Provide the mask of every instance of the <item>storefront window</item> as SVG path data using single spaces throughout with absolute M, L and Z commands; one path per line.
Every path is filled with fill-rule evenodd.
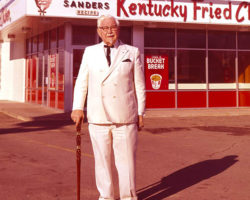
M 72 29 L 72 44 L 75 45 L 91 45 L 96 43 L 96 26 L 73 26 Z
M 64 107 L 64 69 L 65 65 L 64 46 L 64 26 L 59 27 L 35 36 L 30 39 L 27 39 L 27 50 L 26 50 L 28 59 L 27 62 L 27 66 L 26 75 L 27 79 L 26 86 L 26 100 L 29 101 L 45 105 L 52 107 L 63 109 Z
M 58 52 L 59 59 L 59 63 L 58 76 L 58 90 L 59 90 L 63 91 L 64 89 L 64 65 L 65 67 L 64 62 L 64 51 L 62 50 Z
M 32 38 L 28 39 L 26 41 L 26 53 L 29 54 L 32 52 Z
M 209 77 L 210 89 L 231 89 L 235 88 L 235 84 L 229 84 L 231 83 L 235 83 L 235 58 L 236 54 L 235 51 L 209 51 L 208 54 L 208 63 Z M 215 83 L 217 84 L 212 84 Z
M 56 50 L 50 52 L 52 53 L 49 56 L 49 106 L 51 107 L 55 107 L 56 105 L 56 99 L 57 81 L 57 55 Z
M 43 76 L 44 77 L 43 84 L 44 82 L 43 89 L 43 104 L 46 105 L 47 105 L 48 99 L 48 61 L 49 63 L 48 59 L 48 55 L 46 52 L 44 55 L 44 67 L 43 71 L 44 69 Z
M 43 82 L 42 84 L 43 78 L 43 54 L 39 54 L 38 57 L 38 75 L 37 80 L 38 78 L 37 82 L 38 80 L 38 103 L 41 104 L 42 104 L 42 88 Z
M 180 48 L 206 48 L 206 32 L 202 30 L 189 30 L 179 29 L 177 32 L 177 47 Z
M 45 32 L 44 35 L 44 50 L 48 50 L 49 48 L 49 32 Z
M 58 29 L 58 47 L 60 48 L 64 48 L 64 44 L 65 40 L 64 42 L 65 33 L 64 26 L 60 26 Z
M 200 50 L 178 50 L 177 57 L 177 74 L 178 84 L 181 83 L 186 83 L 178 86 L 179 89 L 206 89 L 206 79 L 205 56 L 206 54 L 204 49 L 204 51 Z M 194 84 L 195 83 L 204 83 L 202 84 Z M 192 84 L 194 85 L 184 85 L 186 84 Z
M 32 70 L 31 83 L 31 87 L 35 89 L 37 86 L 37 56 L 34 55 L 32 58 Z
M 32 63 L 32 59 L 29 57 L 27 57 L 26 62 L 26 74 L 25 89 L 25 97 L 26 101 L 28 101 L 29 103 L 30 99 L 30 95 L 31 79 L 31 73 Z
M 174 38 L 175 33 L 174 29 L 158 28 L 145 28 L 144 31 L 144 43 L 145 47 L 174 47 L 175 45 L 175 36 Z
M 33 37 L 32 46 L 32 53 L 37 53 L 38 49 L 38 36 L 34 36 L 36 37 Z
M 54 29 L 50 31 L 50 48 L 52 49 L 57 48 L 57 29 Z
M 243 52 L 238 52 L 238 74 L 239 88 L 242 89 L 249 89 L 250 87 L 250 51 L 241 51 Z
M 44 34 L 40 34 L 38 37 L 38 51 L 41 52 L 44 50 Z
M 132 38 L 131 40 L 132 36 L 132 31 L 131 27 L 127 27 L 121 26 L 120 29 L 119 38 L 122 42 L 126 44 L 130 44 L 131 46 L 132 42 Z
M 250 49 L 250 32 L 238 32 L 238 48 L 241 49 Z
M 211 49 L 235 49 L 236 47 L 236 34 L 235 32 L 223 31 L 208 31 L 208 48 Z
M 32 72 L 31 77 L 31 101 L 34 103 L 38 102 L 37 101 L 37 97 L 36 99 L 37 95 L 37 57 L 38 56 L 34 55 L 32 57 L 32 67 L 31 71 L 32 69 L 31 74 Z
M 242 106 L 248 105 L 244 98 L 250 94 L 250 32 L 241 32 L 209 30 L 200 30 L 165 28 L 149 28 L 144 28 L 144 40 L 145 70 L 145 77 L 146 79 L 148 108 L 204 107 L 233 106 L 237 105 Z M 26 72 L 26 100 L 60 109 L 64 109 L 64 102 L 65 66 L 65 52 L 64 48 L 67 41 L 65 41 L 65 26 L 60 26 L 26 40 L 27 65 Z M 96 26 L 92 26 L 72 25 L 72 41 L 68 41 L 72 44 L 73 56 L 73 85 L 78 74 L 85 46 L 92 45 L 98 42 L 96 28 Z M 132 44 L 133 28 L 130 26 L 121 26 L 120 38 L 123 43 Z M 220 104 L 223 95 L 228 95 L 226 100 L 230 99 L 230 104 Z M 155 98 L 160 99 L 160 103 L 155 101 Z M 152 62 L 146 59 L 152 58 Z
M 56 90 L 56 79 L 57 73 L 56 66 L 57 56 L 55 52 L 54 52 L 50 55 L 49 56 L 49 89 L 52 90 Z

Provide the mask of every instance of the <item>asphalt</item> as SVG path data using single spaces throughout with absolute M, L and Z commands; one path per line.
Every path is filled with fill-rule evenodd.
M 212 109 L 181 109 L 147 110 L 145 117 L 145 128 L 138 134 L 137 169 L 137 193 L 140 200 L 250 200 L 250 175 L 249 170 L 250 162 L 249 158 L 250 154 L 249 148 L 250 138 L 250 108 L 214 108 Z M 6 101 L 0 101 L 0 200 L 69 200 L 76 199 L 75 178 L 75 135 L 74 126 L 70 119 L 70 113 L 65 113 L 61 111 L 34 104 Z M 81 199 L 88 200 L 97 200 L 98 195 L 94 179 L 94 162 L 91 144 L 87 131 L 87 123 L 83 127 L 82 172 L 82 186 Z M 117 177 L 115 183 L 116 197 L 119 198 Z

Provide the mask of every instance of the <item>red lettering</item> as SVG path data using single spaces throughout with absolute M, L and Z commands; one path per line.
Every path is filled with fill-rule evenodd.
M 175 14 L 177 18 L 178 16 L 179 18 L 178 12 L 177 14 L 177 10 L 179 6 L 174 6 L 174 0 L 171 0 L 171 15 L 173 18 Z
M 237 9 L 236 14 L 236 18 L 237 22 L 241 22 L 244 21 L 245 18 L 243 17 L 239 18 L 240 10 L 241 12 L 242 7 L 245 8 L 247 7 L 247 3 L 245 2 L 241 2 L 243 3 L 240 3 Z
M 78 8 L 84 8 L 84 2 L 78 2 Z
M 169 12 L 167 12 L 170 10 L 170 6 L 169 5 L 165 5 L 163 9 L 163 15 L 167 17 L 168 15 L 169 17 Z M 166 11 L 167 9 L 168 11 Z
M 109 3 L 105 3 L 104 6 L 105 4 L 105 8 L 107 11 L 110 7 L 109 8 Z
M 159 8 L 157 12 L 157 5 L 154 6 L 154 11 L 156 16 L 162 16 L 162 5 L 159 5 Z
M 138 3 L 139 11 L 140 16 L 142 13 L 143 12 L 146 17 L 148 14 L 146 10 L 146 6 L 147 5 L 143 4 Z
M 250 4 L 248 2 L 248 20 L 250 20 Z
M 103 4 L 102 3 L 98 3 L 98 9 L 103 9 Z
M 86 2 L 86 8 L 90 9 L 91 8 L 91 4 L 88 2 Z
M 75 2 L 73 1 L 70 6 L 73 7 L 77 8 L 77 6 Z
M 232 19 L 232 15 L 231 2 L 229 2 L 229 8 L 225 8 L 223 12 L 223 14 L 226 20 L 227 19 Z
M 97 4 L 98 3 L 94 2 L 92 4 L 93 9 L 97 9 Z
M 136 15 L 136 11 L 135 10 L 137 9 L 137 5 L 135 3 L 131 3 L 129 7 L 128 6 L 130 14 L 135 15 Z
M 202 8 L 199 6 L 197 6 L 197 2 L 195 0 L 194 2 L 194 14 L 193 19 L 196 20 L 197 20 L 197 10 L 200 10 Z
M 213 3 L 211 2 L 209 3 L 211 7 L 210 7 L 209 11 L 210 9 L 210 18 L 213 19 L 214 18 L 212 6 L 213 6 Z
M 127 0 L 117 0 L 117 15 L 118 17 L 121 16 L 121 12 L 122 10 L 124 14 L 126 17 L 130 17 L 129 16 L 124 7 L 124 2 Z
M 214 14 L 215 12 L 215 16 L 217 19 L 221 19 L 221 15 L 222 11 L 221 8 L 216 8 Z
M 202 18 L 205 18 L 205 13 L 210 11 L 209 10 L 207 7 L 202 7 Z
M 155 15 L 152 13 L 152 8 L 153 6 L 151 0 L 149 0 L 149 3 L 147 4 L 149 9 L 149 15 L 151 16 Z
M 152 4 L 153 0 L 148 0 L 148 3 L 131 3 L 125 7 L 125 4 L 126 0 L 117 0 L 117 16 L 119 17 L 122 15 L 126 16 L 124 17 L 129 17 L 129 15 L 142 15 L 149 16 L 162 17 L 162 16 L 166 17 L 171 15 L 171 17 L 179 18 L 179 17 L 183 19 L 184 22 L 188 21 L 187 20 L 187 6 L 185 5 L 175 5 L 175 4 L 174 0 L 171 0 L 171 4 Z
M 180 15 L 183 17 L 184 21 L 185 22 L 186 22 L 187 16 L 187 7 L 185 6 L 180 6 Z

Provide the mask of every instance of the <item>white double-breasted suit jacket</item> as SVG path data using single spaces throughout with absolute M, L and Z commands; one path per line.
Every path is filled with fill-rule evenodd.
M 109 67 L 108 64 L 103 45 L 103 41 L 102 43 L 87 47 L 85 50 L 79 72 L 76 82 L 74 92 L 73 110 L 83 109 L 87 95 L 87 114 L 88 122 L 98 124 L 121 123 L 136 123 L 138 120 L 138 115 L 143 115 L 145 108 L 145 88 L 144 71 L 140 59 L 140 54 L 138 48 L 118 42 L 116 52 Z

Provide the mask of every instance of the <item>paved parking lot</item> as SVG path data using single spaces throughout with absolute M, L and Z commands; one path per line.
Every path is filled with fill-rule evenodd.
M 137 156 L 137 193 L 140 200 L 159 200 L 163 199 L 188 200 L 250 200 L 250 173 L 249 169 L 250 163 L 250 112 L 249 115 L 211 116 L 180 116 L 164 117 L 149 115 L 145 120 L 145 127 L 139 134 L 139 140 Z M 76 199 L 76 186 L 75 133 L 73 124 L 64 113 L 47 113 L 27 121 L 20 120 L 0 112 L 0 199 L 13 200 L 69 200 Z M 94 200 L 99 197 L 95 187 L 94 174 L 94 164 L 91 146 L 87 131 L 87 127 L 85 123 L 82 133 L 82 150 L 81 199 L 88 200 Z M 116 190 L 116 196 L 118 196 L 117 178 L 115 174 L 114 179 Z M 114 174 L 115 169 L 113 165 Z

